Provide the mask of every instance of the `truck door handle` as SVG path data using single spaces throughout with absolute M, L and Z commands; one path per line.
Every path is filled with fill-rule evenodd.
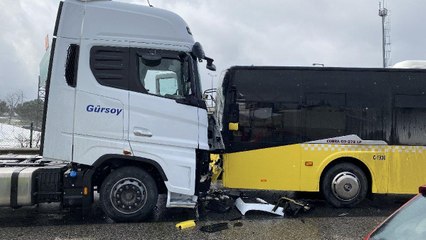
M 135 136 L 148 137 L 152 137 L 152 131 L 151 133 L 148 129 L 144 128 L 134 128 L 133 132 Z

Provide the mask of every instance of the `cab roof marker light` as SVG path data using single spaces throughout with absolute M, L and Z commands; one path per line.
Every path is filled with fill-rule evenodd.
M 424 196 L 426 196 L 426 185 L 423 185 L 419 187 L 419 193 L 423 195 Z
M 82 2 L 86 2 L 99 1 L 113 1 L 111 0 L 78 0 Z

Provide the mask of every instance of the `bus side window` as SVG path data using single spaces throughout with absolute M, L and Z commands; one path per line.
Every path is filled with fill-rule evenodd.
M 395 107 L 394 112 L 395 118 L 394 127 L 396 132 L 396 136 L 398 136 L 396 140 L 398 144 L 407 145 L 426 145 L 425 134 L 426 136 L 426 125 L 423 120 L 426 119 L 426 96 L 422 95 L 395 95 Z

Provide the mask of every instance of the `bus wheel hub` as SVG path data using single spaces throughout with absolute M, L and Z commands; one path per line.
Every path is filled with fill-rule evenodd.
M 341 172 L 334 177 L 332 182 L 331 185 L 334 196 L 340 200 L 347 201 L 349 201 L 357 197 L 360 191 L 360 184 L 359 180 L 356 175 L 350 172 Z

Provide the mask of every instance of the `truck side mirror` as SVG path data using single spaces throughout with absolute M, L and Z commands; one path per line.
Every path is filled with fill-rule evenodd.
M 192 50 L 193 55 L 201 62 L 203 59 L 207 61 L 206 68 L 212 71 L 216 71 L 216 67 L 213 63 L 214 60 L 213 59 L 206 56 L 205 55 L 204 51 L 200 43 L 199 42 L 195 42 L 197 43 L 194 43 Z
M 238 122 L 239 120 L 239 109 L 238 104 L 234 103 L 230 105 L 230 112 L 229 117 L 230 115 L 229 122 Z
M 195 56 L 196 57 L 199 59 L 203 59 L 205 58 L 205 54 L 201 45 L 199 42 L 197 42 L 193 45 L 192 52 Z
M 214 60 L 210 58 L 206 57 L 205 58 L 207 62 L 206 67 L 206 68 L 212 71 L 216 71 L 216 67 L 213 63 Z
M 228 129 L 231 131 L 238 131 L 239 123 L 239 108 L 238 104 L 234 103 L 232 104 L 230 104 L 229 118 Z

